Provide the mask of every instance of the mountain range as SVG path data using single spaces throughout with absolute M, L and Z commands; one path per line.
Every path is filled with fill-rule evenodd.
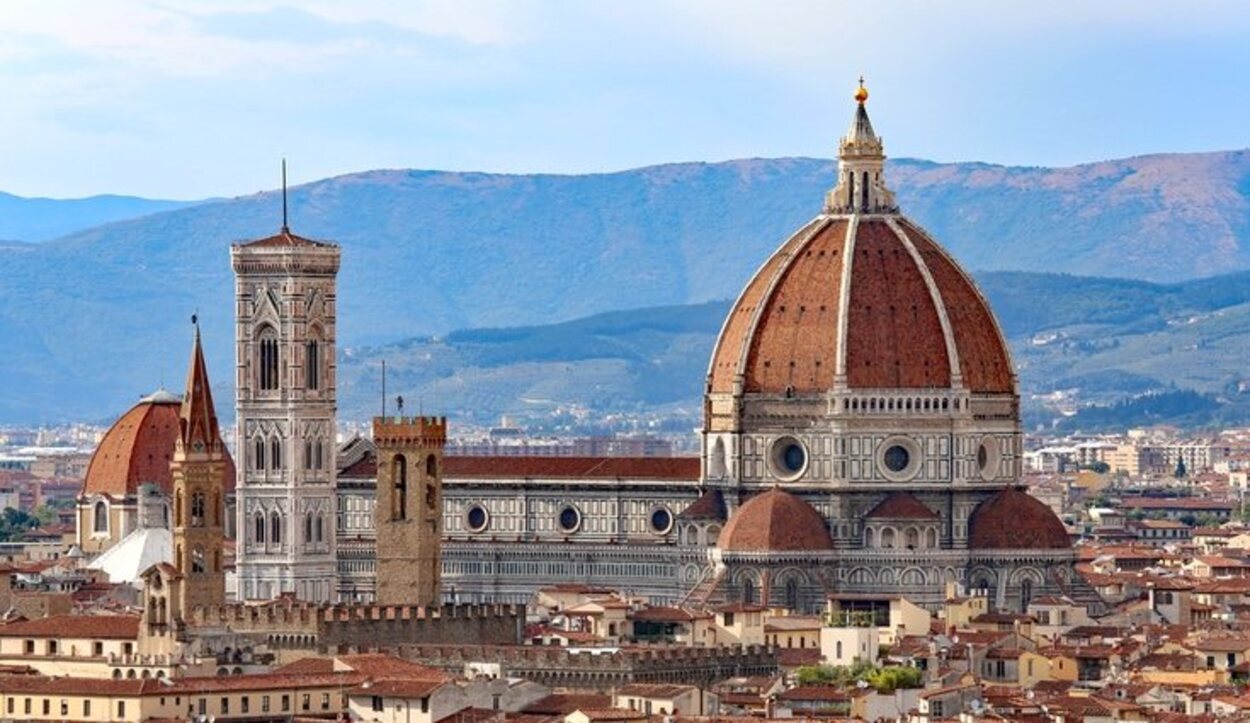
M 830 161 L 794 158 L 677 164 L 583 176 L 517 175 L 395 170 L 351 174 L 294 187 L 289 194 L 294 231 L 339 242 L 344 251 L 339 294 L 339 327 L 345 370 L 354 363 L 347 352 L 466 329 L 551 324 L 620 309 L 698 304 L 731 297 L 788 232 L 816 213 L 834 172 Z M 189 344 L 188 316 L 198 309 L 221 400 L 231 398 L 232 283 L 228 257 L 230 243 L 273 233 L 279 223 L 281 198 L 273 192 L 211 201 L 97 225 L 42 243 L 0 244 L 0 422 L 110 418 L 160 382 L 177 387 Z M 979 272 L 1025 269 L 1172 283 L 1250 266 L 1250 155 L 1240 152 L 1150 156 L 1055 169 L 898 160 L 887 169 L 903 209 L 942 241 L 966 266 Z M 686 337 L 691 359 L 673 363 L 697 369 L 707 362 L 694 337 Z M 1020 354 L 1021 365 L 1036 365 L 1052 384 L 1064 369 Z M 352 384 L 344 374 L 344 412 L 354 409 Z M 1045 315 L 1051 310 L 1024 299 L 1028 312 Z
M 1018 367 L 1026 425 L 1031 428 L 1099 430 L 1162 422 L 1197 426 L 1250 423 L 1250 375 L 1243 350 L 1250 348 L 1250 271 L 1167 285 L 1139 281 L 1024 272 L 984 272 L 976 278 L 999 317 Z M 362 419 L 378 412 L 381 360 L 387 360 L 388 389 L 433 410 L 453 410 L 461 420 L 485 425 L 505 414 L 540 429 L 571 422 L 579 410 L 611 429 L 629 429 L 638 420 L 668 429 L 687 429 L 699 421 L 702 388 L 712 347 L 731 303 L 720 302 L 617 311 L 562 323 L 512 328 L 467 330 L 380 346 L 347 349 L 339 369 L 344 415 Z M 634 415 L 611 428 L 611 416 L 622 411 Z

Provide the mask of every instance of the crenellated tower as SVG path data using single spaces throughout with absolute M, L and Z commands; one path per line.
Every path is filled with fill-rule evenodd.
M 225 494 L 223 478 L 227 455 L 220 433 L 197 323 L 195 330 L 190 365 L 178 420 L 179 428 L 171 463 L 173 486 L 173 527 L 174 565 L 177 570 L 177 608 L 173 611 L 179 621 L 189 620 L 189 611 L 197 606 L 224 604 L 225 599 L 224 570 L 222 564 L 225 529 Z
M 374 443 L 377 450 L 377 493 L 374 513 L 377 535 L 376 580 L 376 602 L 385 605 L 417 604 L 436 605 L 442 601 L 440 588 L 442 516 L 442 462 L 447 430 L 445 418 L 429 417 L 378 417 L 373 420 Z
M 238 562 L 239 596 L 244 599 L 270 599 L 291 592 L 304 601 L 332 602 L 337 591 L 334 531 L 334 504 L 336 433 L 336 279 L 340 261 L 340 247 L 294 235 L 285 224 L 277 235 L 232 247 L 231 256 L 236 279 L 236 385 L 238 465 Z

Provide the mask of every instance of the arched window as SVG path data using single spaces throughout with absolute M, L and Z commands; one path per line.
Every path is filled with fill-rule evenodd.
M 311 513 L 306 513 L 304 528 L 304 539 L 305 543 L 311 543 L 313 540 L 313 519 Z
M 205 515 L 205 495 L 201 492 L 194 492 L 191 497 L 191 525 L 195 527 L 203 526 Z
M 280 470 L 283 468 L 282 455 L 282 445 L 281 438 L 275 436 L 271 441 L 271 462 L 273 470 Z
M 201 573 L 205 572 L 205 558 L 203 549 L 198 546 L 192 549 L 190 569 L 192 573 Z
M 187 524 L 183 514 L 183 495 L 181 489 L 175 492 L 175 511 L 176 513 L 175 518 L 178 525 L 181 526 Z
M 323 516 L 319 514 L 314 520 L 315 532 L 315 539 L 316 543 L 323 543 L 324 539 L 324 527 Z
M 798 611 L 800 602 L 799 599 L 799 584 L 796 579 L 792 578 L 785 582 L 784 592 L 787 608 L 792 611 Z
M 426 460 L 426 477 L 433 478 L 437 477 L 437 461 L 434 455 L 429 455 Z
M 282 544 L 282 522 L 280 514 L 275 511 L 270 515 L 270 540 L 273 545 L 278 546 Z
M 916 550 L 920 545 L 920 538 L 919 531 L 913 527 L 906 528 L 906 547 L 910 550 Z
M 742 602 L 747 605 L 755 603 L 755 586 L 753 581 L 749 578 L 744 578 L 742 582 Z
M 1027 577 L 1022 580 L 1020 590 L 1020 612 L 1026 612 L 1032 597 L 1033 583 L 1032 579 Z
M 306 388 L 310 390 L 315 390 L 319 389 L 320 370 L 320 357 L 319 342 L 316 340 L 309 340 L 306 344 L 306 366 L 305 370 Z
M 861 189 L 862 199 L 862 210 L 866 212 L 869 210 L 869 192 L 868 175 L 865 170 L 862 174 L 862 185 Z
M 315 469 L 320 470 L 325 468 L 324 451 L 321 439 L 316 439 L 314 447 L 315 452 L 314 459 Z
M 718 436 L 714 442 L 708 468 L 709 476 L 716 478 L 720 478 L 726 476 L 726 454 L 723 439 Z
M 304 445 L 303 468 L 310 471 L 313 467 L 313 457 L 312 440 L 306 440 Z
M 254 453 L 253 457 L 254 469 L 258 471 L 263 471 L 266 467 L 265 443 L 263 439 L 257 438 L 254 442 Z
M 893 528 L 887 527 L 881 530 L 881 548 L 886 549 L 893 549 L 895 546 L 895 532 Z
M 101 500 L 95 503 L 93 511 L 93 531 L 97 533 L 107 533 L 108 529 L 108 507 L 105 501 Z
M 273 391 L 278 389 L 280 385 L 279 376 L 279 346 L 276 332 L 272 327 L 265 326 L 260 332 L 258 340 L 258 378 L 259 388 L 263 391 Z
M 392 467 L 392 520 L 407 520 L 407 470 L 406 459 L 403 454 L 394 456 Z
M 257 512 L 254 519 L 254 542 L 259 545 L 263 545 L 265 543 L 266 533 L 264 514 Z
M 938 547 L 937 536 L 937 531 L 931 528 L 926 531 L 925 537 L 926 543 L 926 547 L 933 549 Z

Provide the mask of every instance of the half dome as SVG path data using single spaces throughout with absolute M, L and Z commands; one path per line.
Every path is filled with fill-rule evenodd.
M 1045 503 L 1014 487 L 1007 487 L 980 503 L 969 518 L 969 548 L 976 550 L 1006 550 L 1071 549 L 1071 540 L 1062 522 Z
M 137 494 L 139 486 L 145 483 L 153 483 L 165 494 L 171 493 L 173 484 L 170 464 L 180 432 L 179 418 L 182 398 L 164 391 L 146 397 L 120 417 L 105 434 L 91 458 L 82 489 L 82 496 L 102 494 L 117 499 Z M 227 452 L 223 483 L 227 491 L 235 487 L 235 467 Z
M 789 493 L 775 487 L 749 499 L 730 518 L 718 537 L 717 546 L 722 552 L 782 552 L 829 551 L 834 549 L 834 544 L 822 515 L 809 504 Z

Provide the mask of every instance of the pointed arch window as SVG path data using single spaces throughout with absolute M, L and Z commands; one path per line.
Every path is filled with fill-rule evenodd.
M 271 460 L 272 470 L 279 471 L 283 468 L 282 455 L 282 442 L 280 437 L 274 437 L 271 441 L 270 447 L 271 455 Z
M 749 605 L 755 603 L 756 591 L 754 581 L 748 578 L 742 581 L 742 603 Z
M 324 515 L 318 514 L 314 521 L 315 542 L 319 544 L 324 543 Z
M 264 326 L 258 336 L 258 377 L 259 388 L 263 391 L 274 391 L 280 388 L 280 379 L 279 346 L 276 331 L 270 326 Z
M 264 545 L 266 537 L 266 530 L 265 519 L 263 513 L 257 512 L 254 518 L 254 542 L 259 545 Z
M 314 454 L 315 467 L 318 471 L 326 467 L 325 461 L 324 448 L 321 440 L 317 439 L 315 442 L 315 456 Z
M 275 511 L 270 515 L 270 537 L 271 543 L 275 546 L 280 546 L 282 542 L 282 522 L 281 515 Z
M 266 467 L 266 447 L 265 442 L 261 437 L 254 440 L 254 451 L 253 455 L 254 469 L 258 471 L 264 471 Z
M 786 607 L 791 611 L 798 611 L 799 607 L 799 584 L 796 579 L 790 578 L 785 582 L 784 592 L 786 603 Z
M 304 538 L 305 544 L 313 543 L 313 516 L 311 512 L 305 514 L 304 527 Z
M 319 389 L 321 369 L 320 368 L 320 343 L 315 338 L 306 342 L 306 351 L 305 369 L 306 389 L 315 391 Z

